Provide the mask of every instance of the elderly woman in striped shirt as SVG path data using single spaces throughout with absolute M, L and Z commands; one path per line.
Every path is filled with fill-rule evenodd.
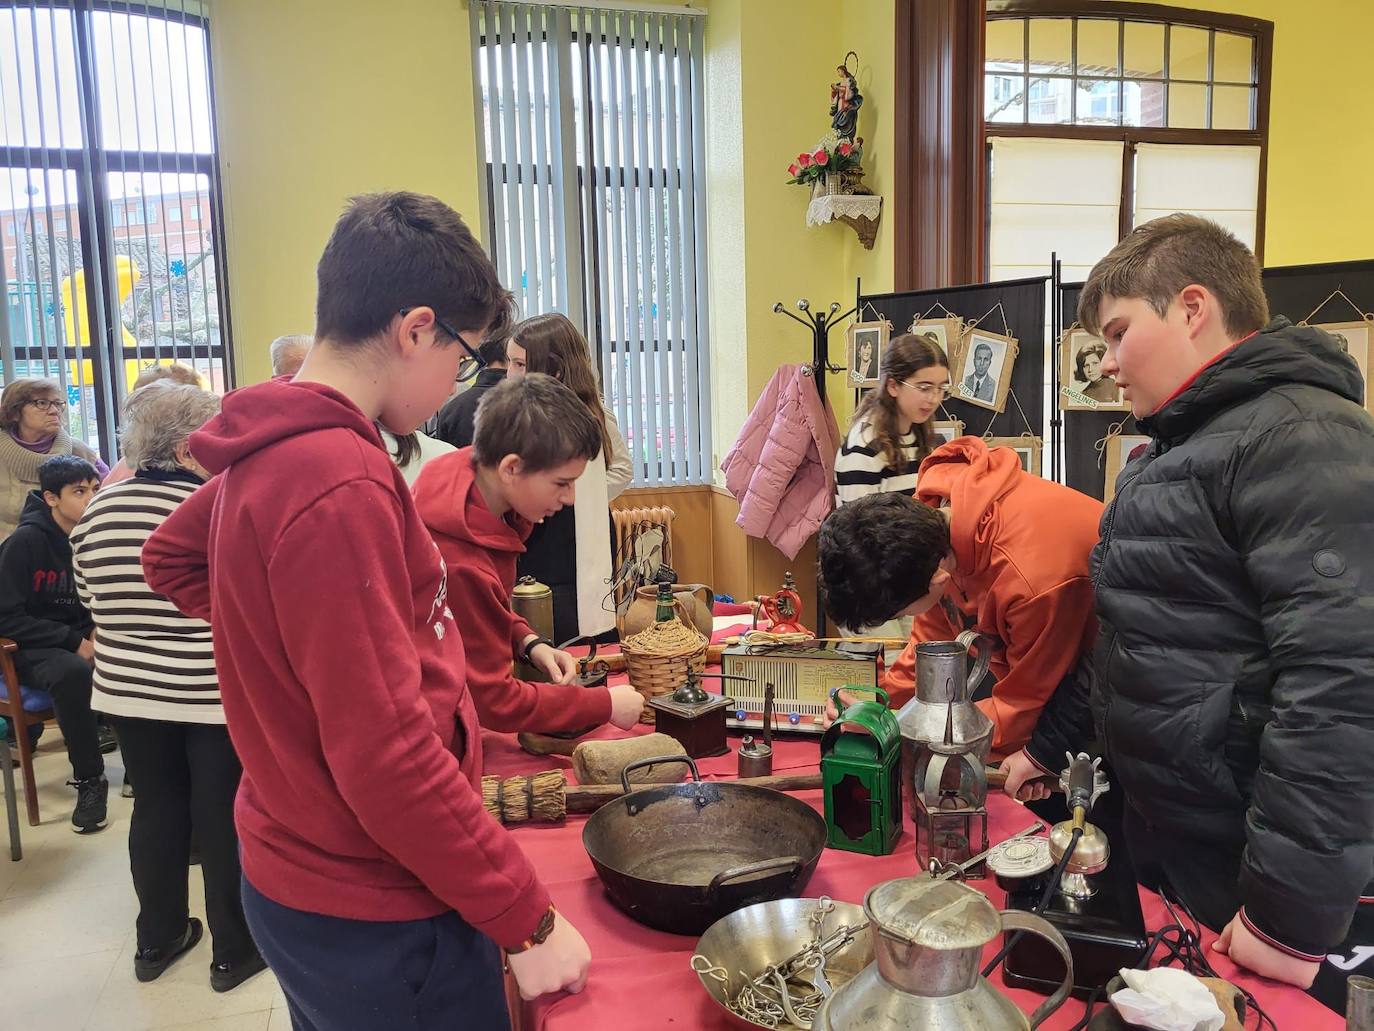
M 219 411 L 219 398 L 195 386 L 163 380 L 133 392 L 126 402 L 122 447 L 133 477 L 101 491 L 71 535 L 77 588 L 94 619 L 96 633 L 93 708 L 106 713 L 116 728 L 126 768 L 137 789 L 129 839 L 131 870 L 139 905 L 135 974 L 140 981 L 151 981 L 201 940 L 201 922 L 188 914 L 188 877 L 192 825 L 201 856 L 207 916 L 213 941 L 210 981 L 215 991 L 227 991 L 265 967 L 247 928 L 240 899 L 240 874 L 233 806 L 242 769 L 229 737 L 220 700 L 209 623 L 187 617 L 146 585 L 141 565 L 141 550 L 148 537 L 208 476 L 189 451 L 189 435 Z

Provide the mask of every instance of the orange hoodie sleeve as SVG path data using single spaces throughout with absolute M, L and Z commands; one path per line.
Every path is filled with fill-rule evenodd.
M 612 709 L 609 688 L 585 688 L 575 685 L 538 684 L 515 678 L 512 668 L 513 654 L 511 643 L 517 634 L 528 636 L 528 625 L 511 611 L 501 583 L 476 561 L 454 561 L 455 556 L 446 553 L 450 590 L 455 612 L 460 612 L 460 625 L 466 653 L 468 687 L 483 727 L 497 731 L 555 732 L 576 730 L 608 722 Z
M 1001 758 L 1027 745 L 1046 702 L 1081 657 L 1086 628 L 1094 621 L 1094 597 L 1090 579 L 1077 576 L 1049 590 L 1013 604 L 1000 614 L 997 631 L 1004 644 L 1007 673 L 996 683 L 991 698 L 976 703 L 994 723 L 993 755 Z
M 929 641 L 942 641 L 955 640 L 960 630 L 953 627 L 942 605 L 937 605 L 930 610 L 914 620 L 910 639 L 896 662 L 886 670 L 880 686 L 887 692 L 892 709 L 899 708 L 912 698 L 915 692 L 915 650 L 917 645 Z

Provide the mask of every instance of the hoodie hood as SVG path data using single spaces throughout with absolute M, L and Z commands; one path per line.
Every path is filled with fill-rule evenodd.
M 1363 406 L 1364 384 L 1355 360 L 1340 350 L 1331 334 L 1312 326 L 1295 326 L 1280 316 L 1259 332 L 1240 341 L 1204 366 L 1155 412 L 1138 423 L 1143 431 L 1169 444 L 1185 439 L 1216 413 L 1274 388 L 1302 384 L 1322 388 Z
M 989 560 L 991 549 L 988 545 L 999 535 L 999 500 L 1014 484 L 1023 470 L 1016 454 L 1008 448 L 989 449 L 981 437 L 965 436 L 941 446 L 924 459 L 919 470 L 916 497 L 920 501 L 937 509 L 947 502 L 951 510 L 951 545 L 959 569 L 966 574 L 977 574 Z
M 475 468 L 471 459 L 471 447 L 426 462 L 413 488 L 416 506 L 421 518 L 432 533 L 476 545 L 484 549 L 519 554 L 525 551 L 524 543 L 532 529 L 532 524 L 512 511 L 502 519 L 491 512 L 475 482 Z
M 70 564 L 71 550 L 70 540 L 53 519 L 50 509 L 44 498 L 41 490 L 32 490 L 27 494 L 18 525 L 35 527 L 43 533 L 48 547 L 53 550 L 57 558 L 65 558 Z
M 335 389 L 318 383 L 274 380 L 230 392 L 224 397 L 221 412 L 192 435 L 190 446 L 197 460 L 213 474 L 217 474 L 241 459 L 289 437 L 303 433 L 335 428 L 345 428 L 356 432 L 380 449 L 384 447 L 377 430 L 352 401 Z

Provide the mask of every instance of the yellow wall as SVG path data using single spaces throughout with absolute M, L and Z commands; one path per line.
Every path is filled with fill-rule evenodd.
M 279 334 L 312 331 L 315 263 L 346 198 L 366 191 L 403 188 L 441 196 L 479 229 L 468 6 L 466 0 L 388 0 L 387 4 L 320 0 L 235 0 L 212 7 L 211 36 L 224 199 L 233 327 L 240 385 L 259 381 L 269 376 L 268 344 Z

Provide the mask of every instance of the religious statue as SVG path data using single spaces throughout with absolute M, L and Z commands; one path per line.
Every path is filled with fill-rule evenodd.
M 840 79 L 830 87 L 830 112 L 832 129 L 839 140 L 852 142 L 856 135 L 859 109 L 863 102 L 863 97 L 859 90 L 855 76 L 848 68 L 848 62 L 851 57 L 855 60 L 855 73 L 858 69 L 858 58 L 855 52 L 851 51 L 846 54 L 844 63 L 836 68 Z

